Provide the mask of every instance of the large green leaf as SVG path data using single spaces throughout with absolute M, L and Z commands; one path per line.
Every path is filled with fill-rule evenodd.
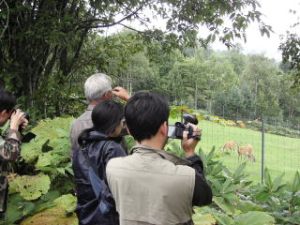
M 66 195 L 64 195 L 54 200 L 55 207 L 48 209 L 38 213 L 31 217 L 25 220 L 20 224 L 25 225 L 45 225 L 43 224 L 52 225 L 77 225 L 78 223 L 77 217 L 74 213 L 76 207 L 76 203 L 77 201 L 76 197 L 70 194 Z
M 193 221 L 195 225 L 212 225 L 216 224 L 216 221 L 212 215 L 208 213 L 207 214 L 203 214 L 197 213 L 193 215 Z
M 26 176 L 28 175 L 18 177 L 11 182 L 11 186 L 12 192 L 17 192 L 26 200 L 33 200 L 37 199 L 43 195 L 47 193 L 50 188 L 50 179 L 48 175 L 42 174 L 37 174 L 39 175 L 31 176 Z
M 213 197 L 213 202 L 228 215 L 233 215 L 235 212 L 235 206 L 231 204 L 232 203 L 227 201 L 223 198 L 219 197 Z
M 64 161 L 69 157 L 70 153 L 70 148 L 69 133 L 70 125 L 74 118 L 70 117 L 66 118 L 56 118 L 52 120 L 48 119 L 40 121 L 37 126 L 32 129 L 31 132 L 35 133 L 36 137 L 29 143 L 23 145 L 22 148 L 21 155 L 24 160 L 29 163 L 34 162 L 37 158 L 45 156 L 44 154 L 41 154 L 46 147 L 48 152 L 54 152 L 60 154 L 61 158 L 49 159 L 47 162 L 47 159 L 42 159 L 43 163 L 38 164 L 39 167 L 53 163 L 58 164 L 62 161 Z M 45 158 L 53 156 L 50 154 Z
M 218 223 L 216 224 L 225 225 L 235 225 L 234 220 L 229 216 L 223 213 L 218 212 L 214 211 L 212 213 L 214 217 L 217 221 Z
M 66 194 L 68 195 L 63 195 L 56 199 L 54 202 L 57 206 L 63 209 L 67 212 L 70 213 L 70 212 L 74 212 L 76 207 L 77 202 L 77 198 L 74 196 L 70 194 Z
M 284 175 L 284 173 L 282 173 L 282 174 L 278 176 L 274 179 L 272 188 L 272 192 L 277 192 L 281 190 L 286 186 L 286 184 L 282 184 L 282 179 Z
M 21 156 L 27 163 L 31 163 L 35 161 L 41 153 L 42 151 L 41 145 L 42 147 L 45 142 L 45 140 L 41 139 L 34 139 L 29 143 L 24 143 L 22 146 Z
M 292 183 L 291 188 L 292 192 L 295 192 L 293 193 L 300 191 L 300 174 L 298 170 L 295 174 L 295 176 Z
M 256 204 L 251 201 L 247 200 L 249 201 L 243 201 L 241 200 L 239 201 L 237 206 L 240 211 L 246 213 L 244 212 L 255 211 L 263 211 L 263 208 L 259 205 Z
M 32 217 L 28 218 L 21 223 L 21 225 L 78 225 L 78 220 L 75 214 L 73 213 L 70 215 L 66 215 L 65 210 L 59 207 L 56 207 L 48 209 L 36 214 Z
M 267 213 L 263 212 L 253 211 L 247 213 L 239 215 L 235 217 L 235 225 L 270 225 L 275 224 L 275 219 Z
M 23 203 L 24 199 L 18 194 L 11 194 L 13 195 L 9 195 L 8 202 L 8 206 L 6 214 L 6 218 L 5 221 L 0 221 L 0 224 L 10 225 L 15 224 L 16 221 L 20 220 L 23 216 Z

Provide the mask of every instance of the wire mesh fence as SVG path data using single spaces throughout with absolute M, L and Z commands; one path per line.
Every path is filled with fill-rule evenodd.
M 208 151 L 214 146 L 219 155 L 221 161 L 230 168 L 235 169 L 243 162 L 247 162 L 246 170 L 250 175 L 251 179 L 256 182 L 263 181 L 263 171 L 267 167 L 273 177 L 283 174 L 283 179 L 287 181 L 291 180 L 297 170 L 300 170 L 300 128 L 299 124 L 292 124 L 288 121 L 283 122 L 275 119 L 266 117 L 253 119 L 237 118 L 234 120 L 224 119 L 220 117 L 208 116 L 201 120 L 199 125 L 203 131 L 203 135 L 201 143 L 201 147 L 204 151 Z

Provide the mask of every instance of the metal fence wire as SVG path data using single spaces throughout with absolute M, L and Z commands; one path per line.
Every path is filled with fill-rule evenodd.
M 200 146 L 205 151 L 209 151 L 214 145 L 221 161 L 227 166 L 232 169 L 236 168 L 243 162 L 247 162 L 246 171 L 254 182 L 263 182 L 265 168 L 267 168 L 273 178 L 282 174 L 285 181 L 291 181 L 296 171 L 300 171 L 300 125 L 292 123 L 288 121 L 280 121 L 273 118 L 261 117 L 253 119 L 246 118 L 236 118 L 232 120 L 214 116 L 206 116 L 199 124 L 203 131 L 203 136 Z

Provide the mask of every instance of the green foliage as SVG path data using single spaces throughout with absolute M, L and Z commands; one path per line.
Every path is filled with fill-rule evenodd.
M 213 191 L 213 204 L 208 207 L 196 208 L 195 224 L 216 224 L 215 220 L 219 224 L 229 225 L 246 224 L 260 225 L 273 224 L 298 224 L 300 219 L 299 215 L 300 201 L 300 179 L 299 172 L 296 173 L 294 180 L 289 184 L 282 183 L 282 175 L 272 179 L 268 170 L 265 171 L 266 179 L 265 184 L 260 184 L 252 185 L 252 182 L 248 180 L 248 176 L 245 172 L 246 163 L 243 163 L 233 171 L 228 170 L 219 160 L 219 157 L 214 148 L 210 152 L 206 154 L 200 150 L 199 153 L 205 166 L 206 177 Z M 168 149 L 177 155 L 180 147 L 178 142 L 172 142 L 168 144 Z
M 179 140 L 169 140 L 166 146 L 165 145 L 165 150 L 169 152 L 171 152 L 177 155 L 178 156 L 182 157 L 184 156 L 184 152 L 181 147 L 179 143 L 180 143 Z
M 271 225 L 275 223 L 275 222 L 274 218 L 266 213 L 262 212 L 250 211 L 252 212 L 250 212 L 243 214 L 240 215 L 235 218 L 235 224 L 238 225 Z
M 298 224 L 300 221 L 299 213 L 300 205 L 300 199 L 299 172 L 296 172 L 295 176 L 292 183 L 288 184 L 282 183 L 282 175 L 278 176 L 273 181 L 267 169 L 265 172 L 266 176 L 266 180 L 264 184 L 260 184 L 256 186 L 251 194 L 253 201 L 257 203 L 262 205 L 265 211 L 267 211 L 276 218 L 276 220 L 283 224 Z
M 54 201 L 55 206 L 38 213 L 31 217 L 26 219 L 27 220 L 22 221 L 21 225 L 30 225 L 34 224 L 36 225 L 43 224 L 54 225 L 58 224 L 63 225 L 77 225 L 78 221 L 74 211 L 76 207 L 76 197 L 70 194 L 68 195 L 64 195 L 60 197 L 55 200 Z
M 36 134 L 36 138 L 29 143 L 23 144 L 21 155 L 25 162 L 30 163 L 34 163 L 36 170 L 42 171 L 48 174 L 53 178 L 60 174 L 61 175 L 65 175 L 71 171 L 70 158 L 70 151 L 69 130 L 71 122 L 74 119 L 70 117 L 68 118 L 57 118 L 52 120 L 48 119 L 40 121 L 37 126 L 32 129 L 32 132 Z
M 71 102 L 78 99 L 78 95 L 72 95 L 74 89 L 79 87 L 72 87 L 72 83 L 76 83 L 97 69 L 109 72 L 106 66 L 112 63 L 106 56 L 113 56 L 124 55 L 115 59 L 116 70 L 122 71 L 124 56 L 132 52 L 125 48 L 120 48 L 125 45 L 120 40 L 119 45 L 106 48 L 102 51 L 98 48 L 92 53 L 88 51 L 93 42 L 87 44 L 90 40 L 88 35 L 103 33 L 109 28 L 116 25 L 127 27 L 123 22 L 135 20 L 147 26 L 151 23 L 152 16 L 147 16 L 146 10 L 150 8 L 153 16 L 167 20 L 166 26 L 167 34 L 158 29 L 137 31 L 138 35 L 144 37 L 145 42 L 156 42 L 162 45 L 164 51 L 178 46 L 187 47 L 194 47 L 198 43 L 205 46 L 210 42 L 218 38 L 227 46 L 231 46 L 234 39 L 245 38 L 245 31 L 249 24 L 257 21 L 262 35 L 269 34 L 272 28 L 261 21 L 261 14 L 258 9 L 259 3 L 255 0 L 229 2 L 225 1 L 221 3 L 213 1 L 184 1 L 179 4 L 175 1 L 169 0 L 157 0 L 153 1 L 141 0 L 132 1 L 128 0 L 114 1 L 91 1 L 53 0 L 49 1 L 37 0 L 31 0 L 25 1 L 18 0 L 14 1 L 0 1 L 0 8 L 1 13 L 0 20 L 1 25 L 0 32 L 0 63 L 1 71 L 0 76 L 5 78 L 6 86 L 14 91 L 26 108 L 31 110 L 31 115 L 37 118 L 62 115 L 67 112 L 76 113 L 75 109 L 80 106 L 72 107 Z M 208 28 L 206 34 L 197 42 L 197 30 L 201 24 Z M 226 24 L 224 21 L 224 17 L 228 17 Z M 14 18 L 21 18 L 17 23 Z M 129 27 L 132 31 L 137 29 Z
M 76 207 L 77 200 L 76 197 L 70 194 L 66 195 L 64 195 L 56 199 L 54 202 L 56 205 L 57 206 L 63 209 L 68 213 L 74 212 Z
M 76 197 L 70 194 L 72 187 L 71 169 L 69 159 L 69 129 L 72 118 L 57 118 L 53 120 L 41 121 L 33 130 L 37 135 L 36 139 L 31 141 L 28 145 L 24 160 L 28 163 L 33 165 L 35 169 L 31 174 L 17 177 L 11 182 L 7 218 L 4 224 L 44 224 L 55 225 L 60 224 L 77 225 L 78 221 L 74 213 L 76 202 Z M 279 224 L 287 225 L 300 223 L 300 176 L 298 171 L 291 183 L 284 184 L 282 175 L 272 179 L 269 170 L 265 170 L 265 183 L 253 185 L 245 171 L 246 164 L 242 163 L 234 170 L 229 170 L 220 160 L 221 155 L 214 147 L 209 153 L 204 153 L 201 149 L 197 150 L 203 161 L 205 169 L 206 177 L 213 190 L 213 203 L 210 207 L 195 208 L 194 223 L 212 225 L 217 223 L 227 225 L 248 224 L 252 225 Z M 166 147 L 167 150 L 183 157 L 179 140 L 170 140 Z M 130 146 L 134 145 L 134 140 L 128 136 L 125 140 Z M 29 150 L 31 145 L 35 149 L 31 155 Z M 181 112 L 182 107 L 178 107 L 175 111 Z M 35 171 L 42 171 L 38 175 Z M 51 151 L 56 154 L 50 155 Z
M 188 113 L 193 114 L 193 110 L 188 107 L 184 105 L 180 105 L 182 106 L 171 106 L 170 113 L 170 118 L 175 119 L 181 118 L 183 113 Z
M 70 215 L 66 215 L 64 210 L 58 207 L 54 207 L 41 212 L 25 220 L 20 224 L 23 225 L 42 225 L 46 224 L 51 225 L 58 225 L 56 224 L 63 225 L 78 225 L 78 221 L 77 217 L 74 213 Z
M 135 146 L 136 142 L 132 136 L 130 135 L 126 135 L 125 138 L 125 142 L 129 152 L 132 148 L 133 147 Z
M 4 223 L 3 221 L 3 224 L 8 225 L 14 224 L 18 221 L 23 220 L 21 219 L 25 216 L 32 215 L 41 211 L 52 207 L 56 205 L 52 202 L 59 197 L 60 193 L 56 191 L 51 191 L 46 194 L 42 196 L 38 199 L 33 201 L 24 201 L 24 200 L 19 194 L 15 194 L 9 195 L 8 208 L 6 214 L 6 219 Z
M 76 198 L 71 195 L 65 195 L 59 198 L 60 194 L 69 193 L 73 190 L 73 183 L 72 176 L 73 172 L 71 167 L 70 156 L 69 129 L 73 118 L 56 118 L 52 120 L 48 119 L 40 121 L 31 131 L 36 134 L 36 138 L 27 143 L 22 146 L 21 156 L 24 161 L 27 174 L 22 176 L 17 176 L 10 182 L 10 189 L 8 215 L 8 224 L 12 224 L 29 216 L 36 214 L 34 218 L 28 218 L 24 224 L 30 223 L 34 221 L 37 224 L 43 224 L 47 221 L 51 224 L 69 224 L 71 220 L 75 225 L 77 220 L 75 215 L 73 215 L 76 203 Z M 37 219 L 44 222 L 36 221 Z M 45 220 L 40 219 L 44 217 Z
M 50 180 L 49 176 L 42 174 L 37 174 L 39 175 L 31 176 L 19 176 L 14 179 L 10 184 L 10 192 L 13 193 L 20 193 L 20 197 L 21 195 L 25 200 L 29 200 L 29 201 L 38 199 L 38 198 L 47 193 L 50 188 Z
M 292 72 L 294 80 L 293 85 L 295 87 L 300 87 L 300 61 L 299 57 L 300 49 L 300 37 L 296 33 L 292 33 L 288 32 L 285 38 L 279 47 L 282 52 L 282 56 L 283 62 L 288 68 Z M 298 24 L 299 26 L 299 21 Z

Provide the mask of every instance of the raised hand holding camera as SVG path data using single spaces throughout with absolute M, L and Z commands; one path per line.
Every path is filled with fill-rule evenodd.
M 195 149 L 200 139 L 201 133 L 201 129 L 199 129 L 196 125 L 189 123 L 185 126 L 189 126 L 189 130 L 192 130 L 192 135 L 190 135 L 190 131 L 186 131 L 183 131 L 182 146 L 182 147 L 185 152 L 185 156 L 188 157 L 193 156 L 195 153 Z
M 10 120 L 10 129 L 15 130 L 17 131 L 26 127 L 28 123 L 28 121 L 24 112 L 23 113 L 20 109 L 16 109 L 11 115 Z
M 197 125 L 198 123 L 198 121 L 195 115 L 187 114 L 187 113 L 182 115 L 184 123 L 178 122 L 176 122 L 175 125 L 169 125 L 168 136 L 169 138 L 178 139 L 183 139 L 183 132 L 186 131 L 187 131 L 187 137 L 188 139 L 192 138 L 193 139 L 200 140 L 201 136 L 200 134 L 195 133 L 192 125 Z

